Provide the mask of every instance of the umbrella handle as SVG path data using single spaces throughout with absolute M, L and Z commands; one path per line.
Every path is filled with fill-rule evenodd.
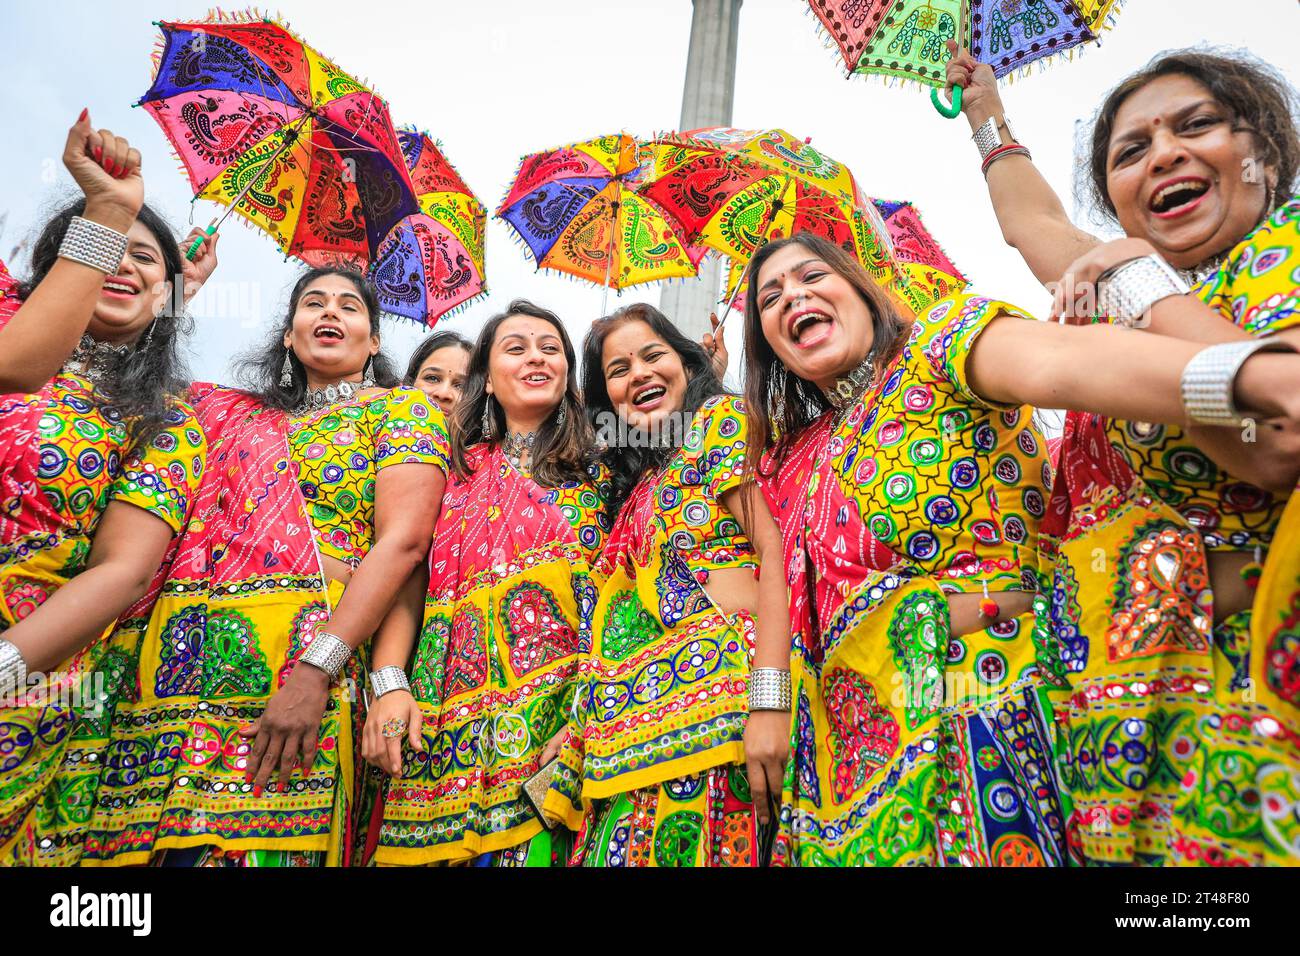
M 196 238 L 185 254 L 186 261 L 193 261 L 205 239 L 212 236 L 216 229 L 215 225 L 210 225 L 204 230 L 204 234 Z
M 931 101 L 937 111 L 943 116 L 949 119 L 955 119 L 961 112 L 963 88 L 954 86 L 952 91 L 950 104 L 945 104 L 942 99 L 938 88 L 931 88 Z

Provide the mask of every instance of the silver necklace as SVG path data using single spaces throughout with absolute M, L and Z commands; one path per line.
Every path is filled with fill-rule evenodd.
M 867 357 L 860 364 L 845 375 L 837 379 L 831 387 L 823 389 L 823 394 L 836 413 L 837 420 L 861 397 L 872 383 L 875 377 L 874 360 L 874 353 L 868 353 Z
M 90 333 L 84 333 L 74 350 L 62 367 L 61 371 L 79 375 L 86 378 L 96 385 L 101 384 L 114 363 L 129 354 L 132 349 L 127 345 L 116 345 L 96 340 Z
M 1220 270 L 1229 253 L 1228 249 L 1205 260 L 1192 268 L 1176 270 L 1187 284 L 1194 288 L 1208 279 Z
M 501 440 L 500 447 L 507 460 L 522 474 L 529 472 L 522 464 L 525 454 L 529 455 L 531 464 L 531 452 L 535 442 L 536 432 L 522 433 L 509 432 Z
M 337 402 L 349 400 L 360 391 L 361 386 L 356 383 L 341 381 L 324 386 L 307 389 L 301 401 L 292 409 L 291 414 L 295 416 L 301 416 L 315 411 Z

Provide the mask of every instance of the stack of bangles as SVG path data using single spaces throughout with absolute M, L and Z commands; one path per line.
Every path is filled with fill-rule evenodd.
M 981 168 L 982 174 L 987 178 L 989 168 L 995 162 L 1010 155 L 1022 155 L 1032 160 L 1031 152 L 1024 146 L 1018 143 L 1013 142 L 1008 144 L 1001 145 L 993 150 L 984 158 Z

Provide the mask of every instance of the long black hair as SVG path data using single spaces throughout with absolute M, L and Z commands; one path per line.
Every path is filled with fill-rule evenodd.
M 443 330 L 434 333 L 425 338 L 411 355 L 403 381 L 404 385 L 413 386 L 423 365 L 433 353 L 443 348 L 456 346 L 468 353 L 473 352 L 473 344 L 460 334 L 449 330 Z
M 687 375 L 687 385 L 681 406 L 668 420 L 665 432 L 669 440 L 665 445 L 646 441 L 611 442 L 601 454 L 611 473 L 611 492 L 606 502 L 607 515 L 613 521 L 640 479 L 651 469 L 661 467 L 681 444 L 688 422 L 709 399 L 727 393 L 703 347 L 683 334 L 660 310 L 646 303 L 634 303 L 594 322 L 583 343 L 583 391 L 589 419 L 599 435 L 605 431 L 608 422 L 617 417 L 607 390 L 603 358 L 604 343 L 610 334 L 628 322 L 643 321 L 679 358 Z M 621 422 L 617 434 L 634 431 Z
M 857 258 L 832 242 L 811 233 L 800 233 L 764 244 L 752 258 L 745 272 L 750 291 L 745 300 L 745 397 L 749 440 L 745 463 L 748 473 L 760 476 L 763 456 L 772 450 L 772 465 L 776 468 L 796 435 L 831 406 L 819 387 L 789 372 L 764 335 L 759 308 L 758 278 L 763 265 L 775 253 L 792 244 L 800 246 L 825 263 L 858 292 L 871 317 L 873 332 L 872 353 L 877 376 L 890 366 L 903 347 L 911 322 L 887 293 L 878 286 Z
M 571 481 L 588 480 L 588 468 L 595 460 L 592 431 L 584 413 L 582 398 L 576 383 L 576 357 L 573 345 L 559 317 L 554 313 L 523 299 L 516 299 L 501 313 L 491 318 L 482 329 L 470 357 L 465 384 L 451 416 L 450 431 L 453 473 L 462 480 L 470 475 L 467 452 L 470 447 L 485 441 L 482 425 L 485 409 L 491 408 L 493 440 L 499 440 L 506 430 L 505 414 L 499 401 L 488 402 L 489 396 L 486 390 L 490 355 L 499 327 L 509 318 L 522 315 L 543 320 L 553 326 L 562 344 L 568 367 L 565 392 L 556 413 L 551 414 L 538 430 L 531 454 L 533 479 L 544 487 L 556 487 Z M 558 410 L 565 411 L 562 424 Z
M 351 269 L 335 267 L 316 267 L 303 272 L 292 288 L 285 317 L 274 329 L 264 345 L 245 354 L 237 361 L 237 375 L 246 388 L 268 406 L 287 411 L 300 404 L 307 390 L 307 376 L 301 361 L 283 342 L 285 334 L 290 331 L 299 302 L 310 285 L 319 279 L 330 276 L 338 276 L 350 281 L 367 308 L 371 336 L 380 335 L 380 305 L 373 285 L 360 273 Z M 376 385 L 387 388 L 399 385 L 399 380 L 394 366 L 381 349 L 372 359 L 371 369 Z M 290 360 L 292 383 L 286 387 L 280 383 L 286 354 Z
M 165 309 L 127 352 L 107 359 L 106 371 L 95 390 L 127 421 L 132 450 L 149 444 L 174 415 L 177 398 L 188 388 L 191 379 L 181 346 L 183 337 L 191 331 L 193 323 L 183 309 L 176 311 L 183 283 L 183 271 L 178 238 L 166 221 L 148 205 L 143 205 L 136 220 L 148 229 L 160 246 L 166 276 L 174 284 Z M 20 287 L 20 297 L 26 299 L 45 278 L 58 259 L 59 248 L 73 218 L 85 212 L 84 197 L 60 209 L 43 227 L 33 247 L 31 278 Z

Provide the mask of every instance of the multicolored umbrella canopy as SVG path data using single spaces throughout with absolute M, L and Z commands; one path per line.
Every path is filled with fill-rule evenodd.
M 955 40 L 981 61 L 990 64 L 998 77 L 1095 40 L 1107 28 L 1120 0 L 810 0 L 810 8 L 840 52 L 848 72 L 897 77 L 936 87 L 944 86 L 946 62 L 951 58 L 945 42 Z
M 480 274 L 484 272 L 486 209 L 444 155 L 441 144 L 435 142 L 425 133 L 412 129 L 399 129 L 397 135 L 414 188 L 421 211 L 450 230 L 462 243 Z
M 848 168 L 783 130 L 749 131 L 720 127 L 669 135 L 651 143 L 654 169 L 640 193 L 662 208 L 686 241 L 706 245 L 744 266 L 760 246 L 772 238 L 810 231 L 854 253 L 880 283 L 892 280 L 893 266 L 882 231 Z
M 695 275 L 705 250 L 687 245 L 657 208 L 635 191 L 645 172 L 641 145 L 631 135 L 615 134 L 525 156 L 497 215 L 512 226 L 540 268 L 556 270 L 616 290 L 647 282 Z
M 890 275 L 883 284 L 915 314 L 919 314 L 941 299 L 959 292 L 970 283 L 953 263 L 928 229 L 911 203 L 872 199 L 862 213 L 887 240 L 892 267 Z M 737 289 L 730 306 L 743 312 L 745 296 L 748 290 L 745 275 L 746 263 L 729 260 L 728 289 Z
M 918 212 L 910 202 L 873 199 L 872 203 L 885 224 L 897 270 L 893 288 L 909 305 L 914 313 L 919 314 L 940 300 L 963 290 L 970 282 L 951 260 L 922 221 Z
M 484 255 L 486 211 L 443 154 L 440 148 L 427 135 L 413 130 L 399 130 L 398 139 L 422 212 L 400 220 L 379 249 L 369 272 L 385 311 L 431 325 L 485 292 Z
M 420 212 L 386 102 L 277 22 L 239 14 L 197 22 L 159 22 L 163 37 L 153 84 L 140 101 L 165 131 L 188 174 L 196 197 L 234 206 L 237 213 L 271 235 L 283 252 L 313 262 L 339 260 L 370 261 L 388 234 L 402 219 Z

